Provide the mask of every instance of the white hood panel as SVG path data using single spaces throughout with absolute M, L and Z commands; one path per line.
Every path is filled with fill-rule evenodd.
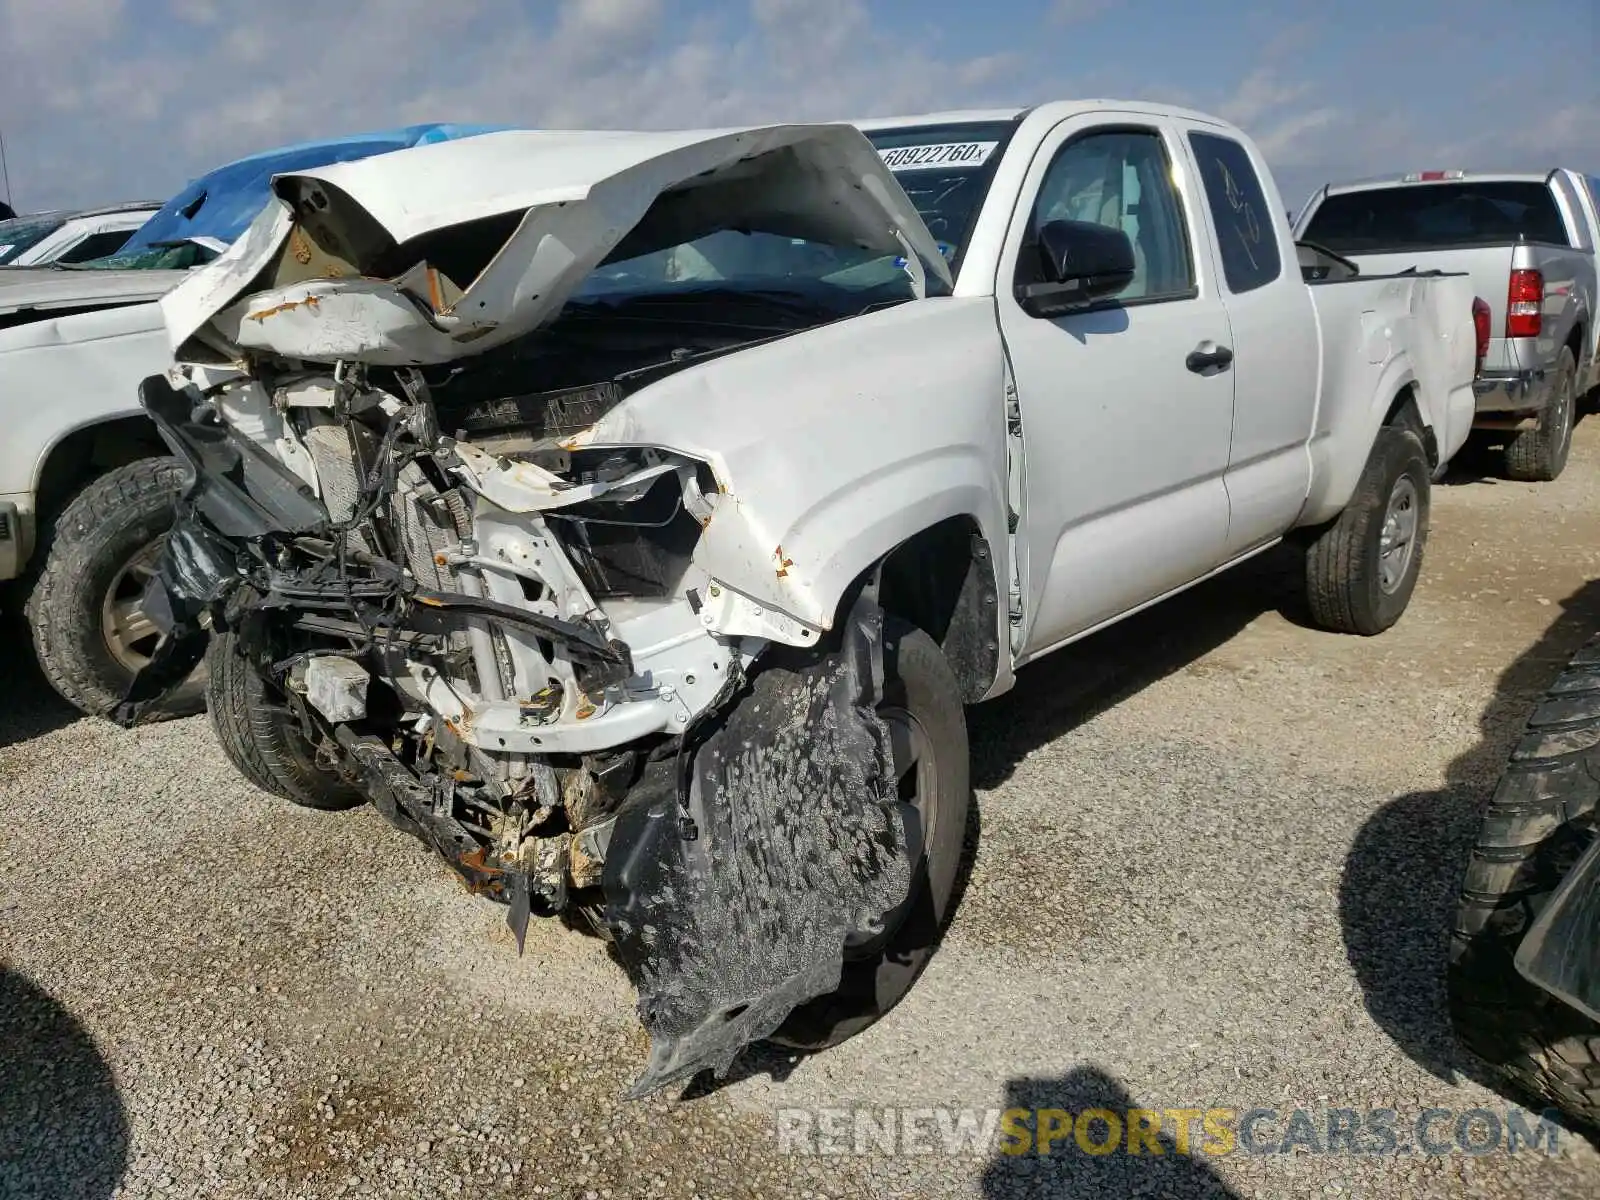
M 661 195 L 675 193 L 670 211 L 652 213 L 653 249 L 724 228 L 746 227 L 900 254 L 949 283 L 948 267 L 917 212 L 863 134 L 848 125 L 785 125 L 731 131 L 617 132 L 505 132 L 420 147 L 274 179 L 278 199 L 229 250 L 161 301 L 171 340 L 180 360 L 210 360 L 248 350 L 325 363 L 342 359 L 385 365 L 440 363 L 492 349 L 554 318 L 574 291 L 638 225 Z M 425 260 L 457 231 L 463 239 L 484 234 L 469 223 L 520 215 L 520 220 L 470 279 L 446 279 Z M 331 231 L 334 245 L 384 244 L 402 274 L 377 279 L 357 255 L 353 272 L 304 278 L 312 258 L 301 225 Z

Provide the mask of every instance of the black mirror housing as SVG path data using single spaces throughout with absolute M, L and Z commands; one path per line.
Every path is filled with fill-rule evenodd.
M 1131 241 L 1124 231 L 1082 221 L 1057 220 L 1045 223 L 1038 231 L 1037 244 L 1041 282 L 1021 286 L 1018 290 L 1018 302 L 1033 316 L 1055 316 L 1118 294 L 1132 281 L 1136 269 Z

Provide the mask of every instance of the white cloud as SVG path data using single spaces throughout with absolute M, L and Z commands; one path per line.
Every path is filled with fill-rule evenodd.
M 1108 12 L 1112 6 L 1111 0 L 1052 0 L 1048 12 L 1048 18 L 1051 23 L 1059 25 L 1082 23 L 1091 20 Z
M 8 47 L 28 51 L 57 50 L 69 47 L 73 42 L 100 41 L 110 36 L 121 19 L 125 7 L 124 0 L 0 0 L 0 32 Z
M 217 0 L 168 0 L 169 8 L 176 17 L 191 24 L 208 25 L 217 23 L 222 17 Z

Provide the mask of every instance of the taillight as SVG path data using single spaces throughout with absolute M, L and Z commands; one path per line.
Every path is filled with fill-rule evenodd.
M 1475 297 L 1472 304 L 1472 312 L 1475 331 L 1475 348 L 1477 369 L 1480 373 L 1487 356 L 1491 334 L 1491 309 L 1488 303 L 1480 297 Z
M 1511 272 L 1508 295 L 1506 334 L 1508 338 L 1539 337 L 1542 327 L 1542 311 L 1544 296 L 1544 283 L 1541 271 L 1529 269 L 1516 269 Z

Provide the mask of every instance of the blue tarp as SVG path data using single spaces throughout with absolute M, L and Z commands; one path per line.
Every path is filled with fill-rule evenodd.
M 309 142 L 278 148 L 232 162 L 190 182 L 145 223 L 115 256 L 119 259 L 187 238 L 207 236 L 229 244 L 243 233 L 271 197 L 269 182 L 273 175 L 363 158 L 428 143 L 467 137 L 508 128 L 504 126 L 450 124 L 421 124 L 398 129 Z

